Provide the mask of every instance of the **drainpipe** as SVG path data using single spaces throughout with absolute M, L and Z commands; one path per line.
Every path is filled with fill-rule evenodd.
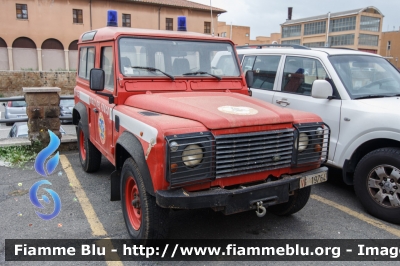
M 92 0 L 90 0 L 90 30 L 92 30 Z
M 231 21 L 230 34 L 230 40 L 232 40 L 232 23 Z
M 211 16 L 211 30 L 212 32 L 211 33 L 213 37 L 214 35 L 213 20 L 212 11 L 212 5 L 211 0 L 210 0 L 210 4 Z
M 160 11 L 162 7 L 159 7 L 158 12 L 158 30 L 160 30 Z
M 329 37 L 330 19 L 331 14 L 332 13 L 328 12 L 328 22 L 326 32 L 326 40 L 325 47 L 329 47 L 328 38 Z

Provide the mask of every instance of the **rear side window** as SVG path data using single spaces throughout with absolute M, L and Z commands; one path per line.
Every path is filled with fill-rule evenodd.
M 95 59 L 95 48 L 93 47 L 81 47 L 80 50 L 79 70 L 78 72 L 80 77 L 88 80 L 90 77 L 90 71 L 93 67 L 94 69 Z
M 261 56 L 257 56 L 256 60 L 255 60 L 253 69 L 254 75 L 254 79 L 253 83 L 252 88 L 259 89 L 269 90 L 273 90 L 274 85 L 279 64 L 281 56 L 277 55 L 265 55 Z

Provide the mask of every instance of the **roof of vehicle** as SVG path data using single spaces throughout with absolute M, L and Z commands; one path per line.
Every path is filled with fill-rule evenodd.
M 121 27 L 104 27 L 92 31 L 86 32 L 81 35 L 79 39 L 79 44 L 86 43 L 102 41 L 110 40 L 114 40 L 123 35 L 135 36 L 150 37 L 162 37 L 191 39 L 217 41 L 227 41 L 232 42 L 228 38 L 214 37 L 210 35 L 195 32 L 185 31 L 176 31 L 162 30 L 144 29 Z M 82 41 L 82 37 L 86 34 L 96 31 L 96 33 L 93 40 L 87 41 Z
M 329 55 L 367 55 L 381 57 L 380 55 L 350 49 L 330 48 L 320 48 L 300 49 L 273 47 L 267 47 L 269 48 L 259 49 L 254 48 L 246 49 L 237 49 L 237 54 L 263 54 L 263 53 L 267 54 L 271 53 L 288 54 L 314 55 L 323 53 Z

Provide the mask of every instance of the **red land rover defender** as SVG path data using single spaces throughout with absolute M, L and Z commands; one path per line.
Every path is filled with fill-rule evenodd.
M 132 238 L 138 241 L 166 237 L 168 226 L 168 213 L 170 209 L 188 209 L 209 208 L 229 214 L 255 209 L 258 216 L 263 216 L 266 210 L 278 215 L 290 215 L 302 209 L 308 201 L 312 185 L 327 181 L 327 167 L 319 167 L 326 159 L 328 151 L 329 129 L 317 115 L 278 107 L 250 97 L 244 76 L 241 70 L 233 43 L 227 39 L 183 31 L 167 31 L 112 27 L 106 27 L 84 33 L 79 40 L 79 65 L 74 95 L 76 104 L 73 111 L 73 121 L 77 128 L 80 161 L 85 172 L 94 172 L 99 169 L 102 154 L 116 167 L 111 176 L 111 200 L 122 200 L 123 214 L 128 231 Z M 178 23 L 182 23 L 183 18 L 179 17 Z

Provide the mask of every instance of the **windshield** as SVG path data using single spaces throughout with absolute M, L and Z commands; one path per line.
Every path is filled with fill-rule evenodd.
M 26 102 L 24 101 L 12 101 L 11 106 L 12 107 L 26 107 Z
M 165 77 L 167 76 L 159 71 L 162 71 L 172 76 L 176 76 L 189 77 L 191 72 L 195 76 L 200 76 L 203 78 L 214 78 L 208 74 L 220 76 L 231 76 L 238 77 L 240 72 L 232 44 L 227 43 L 196 41 L 190 41 L 159 39 L 142 39 L 125 37 L 120 39 L 119 43 L 120 67 L 121 72 L 124 76 L 133 77 L 154 76 Z M 154 69 L 161 70 L 156 72 Z
M 400 94 L 400 73 L 389 63 L 383 58 L 373 56 L 361 55 L 344 55 L 339 56 L 333 56 L 329 57 L 331 62 L 348 92 L 353 99 L 372 97 L 388 97 Z

